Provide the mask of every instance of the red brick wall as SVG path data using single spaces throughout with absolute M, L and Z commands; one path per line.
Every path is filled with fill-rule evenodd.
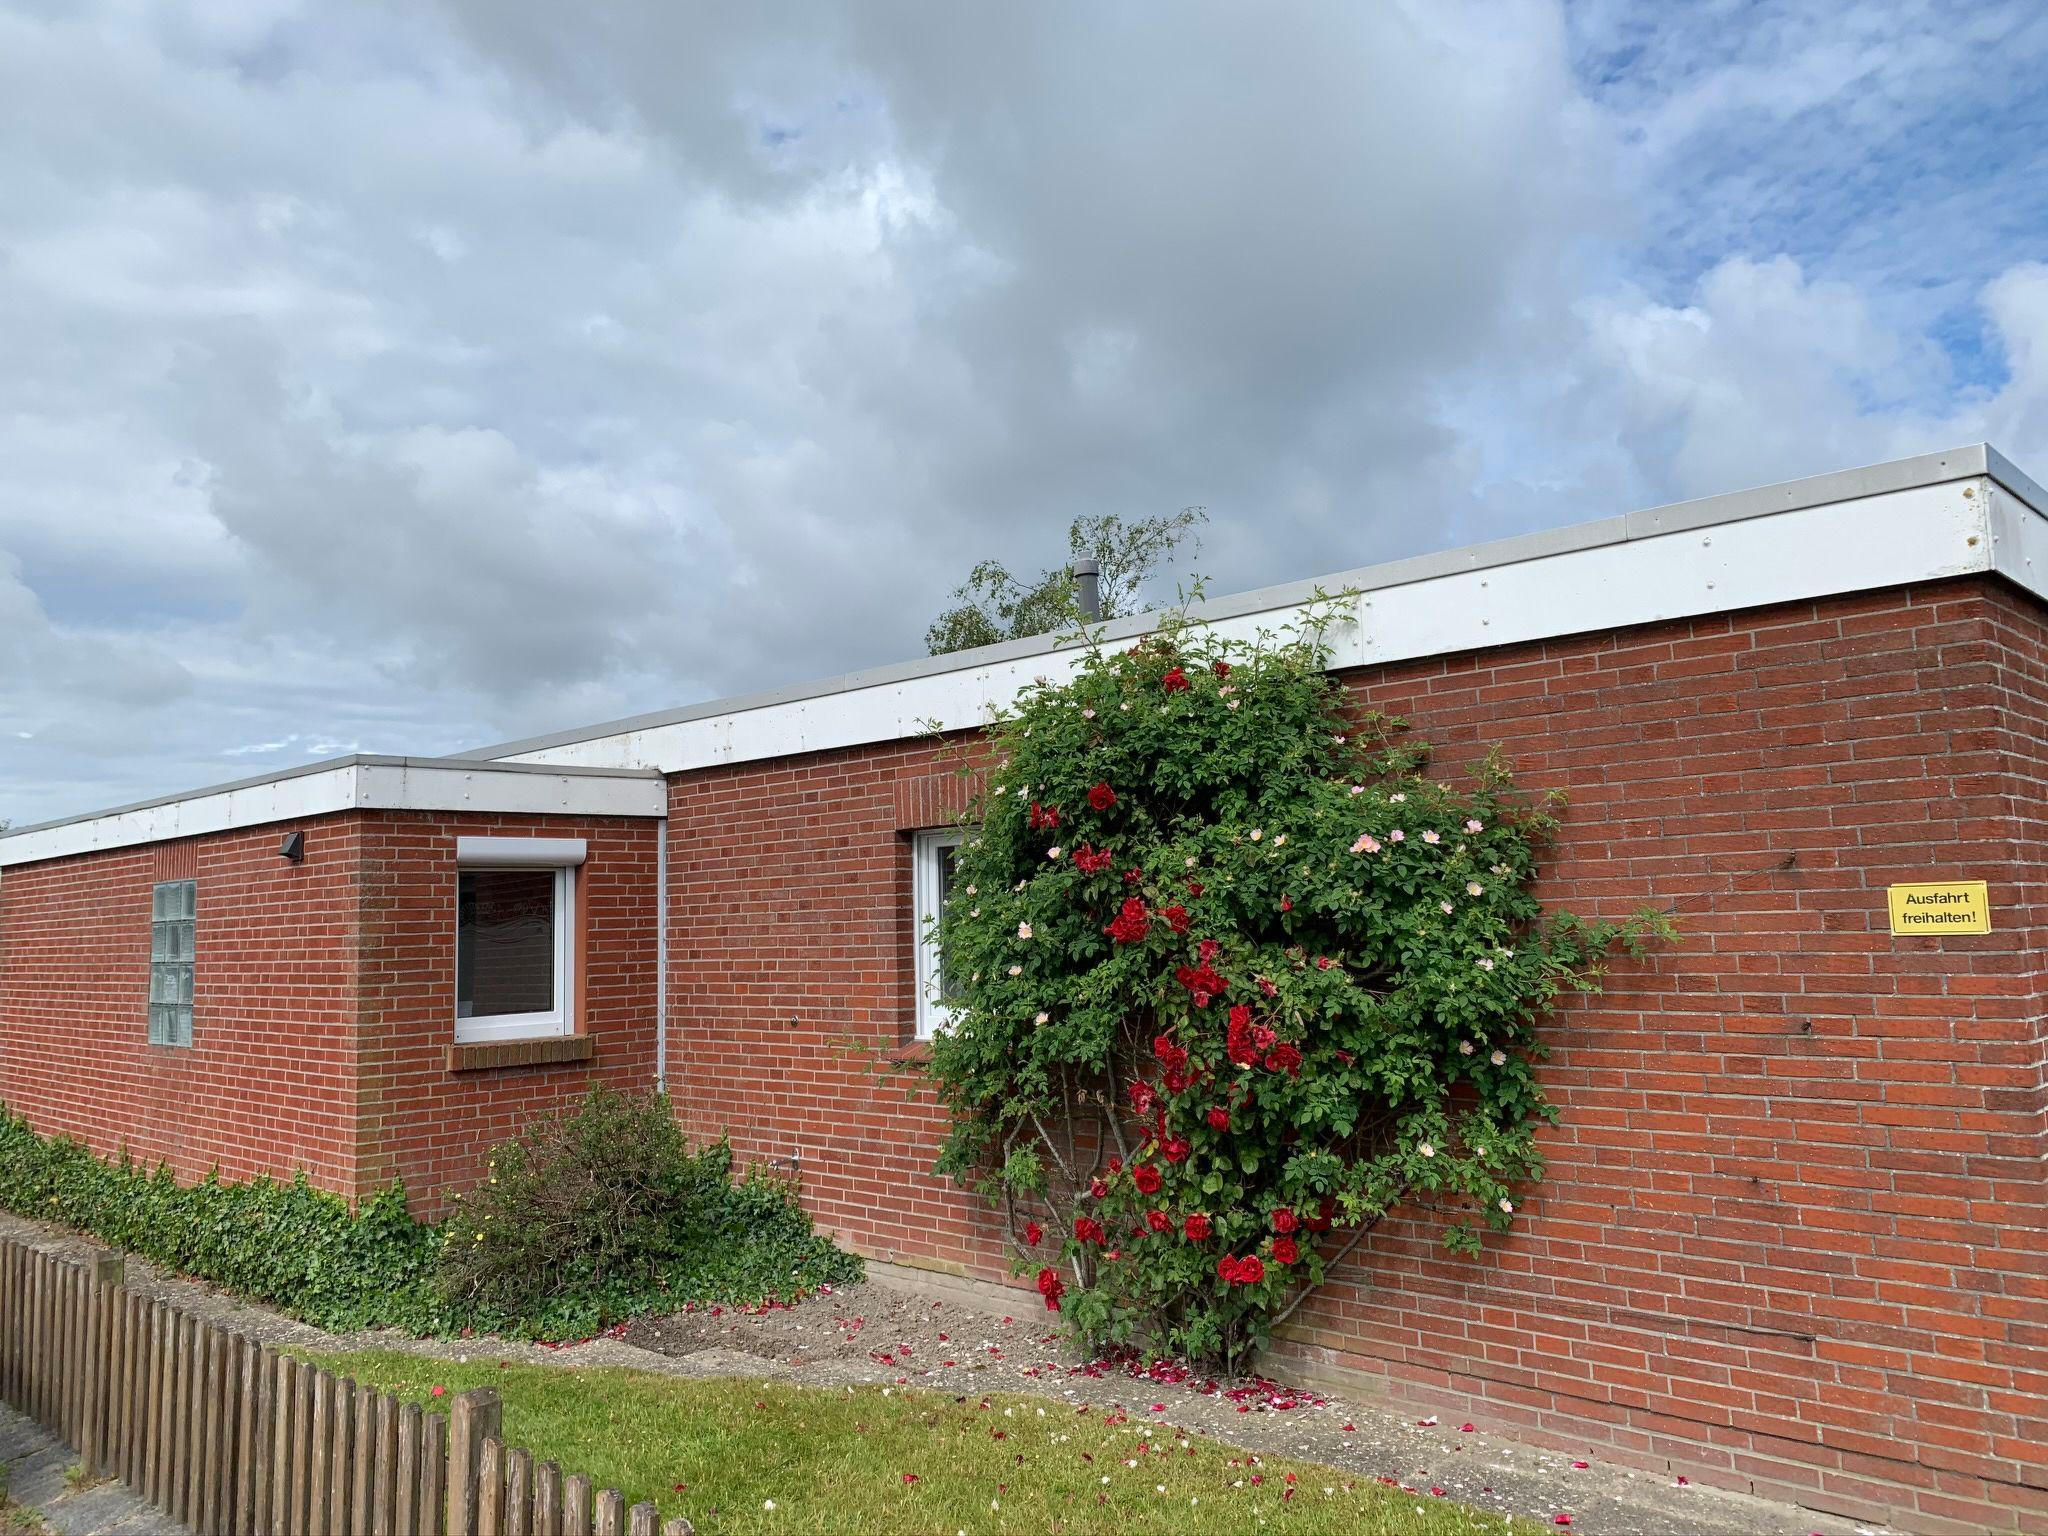
M 509 1135 L 534 1113 L 579 1098 L 596 1077 L 644 1087 L 655 1077 L 657 823 L 649 820 L 353 812 L 305 821 L 305 862 L 294 866 L 276 854 L 282 827 L 268 826 L 20 866 L 0 873 L 0 1099 L 46 1133 L 67 1133 L 108 1154 L 124 1145 L 145 1162 L 165 1161 L 186 1181 L 218 1168 L 230 1180 L 305 1170 L 318 1185 L 354 1197 L 403 1176 L 419 1213 L 435 1215 L 449 1190 L 473 1179 L 486 1146 Z M 585 837 L 590 850 L 577 879 L 580 1026 L 597 1048 L 594 1061 L 451 1072 L 454 1019 L 455 840 L 458 834 Z M 187 1050 L 146 1044 L 151 883 L 196 877 L 198 906 L 193 1045 Z
M 405 1180 L 415 1211 L 436 1215 L 450 1193 L 475 1180 L 487 1147 L 512 1135 L 534 1116 L 574 1102 L 598 1079 L 643 1090 L 654 1082 L 656 1049 L 658 821 L 457 815 L 385 815 L 366 831 L 363 860 L 361 1159 L 358 1188 L 365 1193 L 397 1176 Z M 579 1032 L 589 1034 L 597 1050 L 593 1061 L 450 1072 L 447 1061 L 456 1011 L 455 969 L 456 841 L 459 834 L 585 838 L 588 858 L 577 874 Z
M 342 815 L 307 821 L 305 862 L 295 866 L 277 855 L 280 829 L 264 827 L 16 867 L 0 872 L 0 1099 L 46 1133 L 66 1133 L 109 1155 L 125 1145 L 140 1161 L 167 1161 L 183 1180 L 199 1178 L 216 1165 L 230 1181 L 303 1168 L 322 1186 L 347 1191 L 355 1179 L 355 933 L 361 818 Z M 147 1044 L 151 887 L 156 880 L 197 880 L 197 950 L 193 1039 L 190 1049 Z
M 1998 586 L 1975 580 L 1362 671 L 1346 679 L 1363 704 L 1409 717 L 1451 773 L 1491 741 L 1505 744 L 1527 785 L 1572 795 L 1543 894 L 1585 913 L 1618 914 L 1650 901 L 1678 909 L 1684 937 L 1557 1021 L 1547 1080 L 1565 1118 L 1547 1143 L 1553 1171 L 1512 1236 L 1473 1261 L 1445 1257 L 1437 1230 L 1399 1221 L 1377 1234 L 1353 1284 L 1332 1287 L 1291 1347 L 1303 1360 L 1367 1373 L 1387 1390 L 1521 1434 L 1846 1510 L 1906 1510 L 1913 1530 L 2048 1529 L 2048 1237 L 2039 840 L 2048 819 L 2048 668 L 2041 611 Z M 924 745 L 895 744 L 678 777 L 671 794 L 674 1084 L 685 1123 L 758 1159 L 801 1157 L 808 1199 L 822 1222 L 869 1255 L 994 1277 L 1003 1269 L 983 1213 L 926 1173 L 939 1128 L 928 1102 L 883 1070 L 913 1030 L 912 933 L 906 818 L 935 797 L 912 782 L 945 771 Z M 1997 933 L 1894 941 L 1886 931 L 1884 885 L 1945 876 L 1990 879 Z

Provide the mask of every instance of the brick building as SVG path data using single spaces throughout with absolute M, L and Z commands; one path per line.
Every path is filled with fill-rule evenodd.
M 1421 1221 L 1387 1225 L 1292 1329 L 1281 1365 L 1546 1441 L 1925 1531 L 2048 1531 L 2048 908 L 2040 867 L 2048 788 L 2048 494 L 1982 445 L 1358 571 L 1205 604 L 1220 628 L 1269 628 L 1321 588 L 1356 588 L 1359 622 L 1332 663 L 1361 706 L 1402 715 L 1439 748 L 1439 773 L 1499 742 L 1527 785 L 1571 794 L 1542 894 L 1593 915 L 1670 905 L 1684 933 L 1553 1022 L 1551 1172 L 1509 1237 L 1461 1260 Z M 1005 1272 L 993 1222 L 928 1171 L 939 1128 L 929 1102 L 881 1070 L 932 1026 L 919 917 L 934 902 L 961 784 L 925 737 L 927 721 L 968 733 L 1021 684 L 1070 665 L 1051 642 L 1029 641 L 432 760 L 357 758 L 17 832 L 0 840 L 0 1099 L 46 1130 L 168 1161 L 184 1177 L 294 1171 L 353 1196 L 400 1175 L 425 1210 L 472 1174 L 484 1145 L 593 1079 L 666 1084 L 693 1134 L 729 1133 L 743 1158 L 797 1163 L 820 1224 L 878 1262 L 985 1283 Z M 1992 931 L 1893 934 L 1886 888 L 1936 880 L 1986 882 Z

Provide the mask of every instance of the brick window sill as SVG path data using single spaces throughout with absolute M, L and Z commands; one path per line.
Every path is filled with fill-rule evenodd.
M 923 1064 L 930 1060 L 932 1049 L 930 1040 L 913 1040 L 883 1054 L 882 1059 L 893 1064 Z
M 458 1072 L 588 1061 L 596 1056 L 594 1040 L 588 1034 L 538 1039 L 450 1045 L 447 1049 L 447 1071 Z

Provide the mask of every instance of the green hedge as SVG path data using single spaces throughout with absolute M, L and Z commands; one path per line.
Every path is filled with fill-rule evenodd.
M 493 1164 L 532 1166 L 540 1187 L 612 1189 L 602 1214 L 613 1237 L 625 1231 L 636 1262 L 622 1266 L 595 1261 L 606 1249 L 598 1235 L 503 1198 L 522 1184 L 495 1175 L 458 1206 L 456 1222 L 444 1227 L 414 1220 L 397 1181 L 352 1212 L 340 1197 L 313 1188 L 302 1173 L 292 1181 L 178 1183 L 166 1166 L 149 1171 L 126 1157 L 107 1162 L 69 1138 L 41 1138 L 25 1120 L 0 1105 L 0 1209 L 73 1227 L 175 1272 L 210 1282 L 336 1333 L 383 1326 L 426 1335 L 470 1330 L 548 1339 L 582 1338 L 623 1317 L 703 1301 L 748 1305 L 860 1279 L 861 1262 L 816 1234 L 791 1185 L 755 1170 L 733 1179 L 730 1149 L 722 1140 L 690 1153 L 660 1094 L 632 1100 L 599 1088 L 576 1111 L 538 1122 L 520 1141 L 495 1149 Z M 616 1163 L 621 1124 L 667 1127 L 642 1137 L 641 1172 L 630 1198 L 617 1198 L 620 1168 L 600 1167 L 600 1153 Z M 474 1227 L 494 1230 L 491 1250 L 510 1247 L 513 1256 L 487 1288 L 470 1283 L 480 1256 Z M 532 1259 L 544 1250 L 568 1260 L 550 1270 Z
M 264 1178 L 241 1184 L 222 1183 L 214 1174 L 194 1185 L 180 1185 L 165 1166 L 151 1172 L 127 1158 L 107 1162 L 69 1138 L 42 1138 L 23 1118 L 0 1108 L 0 1208 L 80 1229 L 169 1269 L 279 1307 L 309 1322 L 337 1333 L 386 1324 L 418 1332 L 437 1331 L 448 1323 L 432 1280 L 440 1245 L 438 1229 L 411 1218 L 402 1185 L 395 1183 L 352 1213 L 343 1199 L 312 1187 L 302 1174 L 287 1184 Z

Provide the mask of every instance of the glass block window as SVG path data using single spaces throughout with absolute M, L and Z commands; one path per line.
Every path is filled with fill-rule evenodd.
M 154 884 L 152 895 L 148 1037 L 150 1044 L 187 1047 L 191 1046 L 195 967 L 196 881 L 186 880 Z

